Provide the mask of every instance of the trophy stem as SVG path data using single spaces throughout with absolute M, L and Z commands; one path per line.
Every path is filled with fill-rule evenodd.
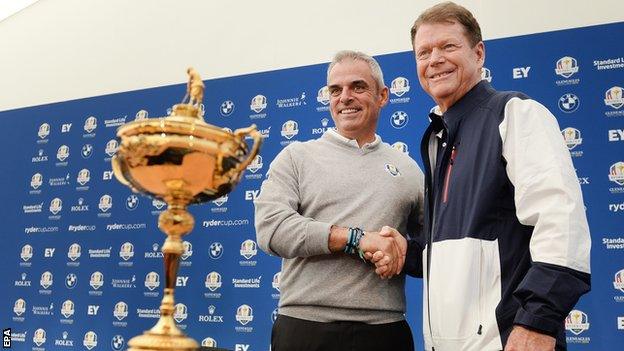
M 159 227 L 167 236 L 162 249 L 164 258 L 165 280 L 165 286 L 160 308 L 161 316 L 156 325 L 142 335 L 132 338 L 129 343 L 130 351 L 162 351 L 166 350 L 187 351 L 197 350 L 200 346 L 193 339 L 188 337 L 176 326 L 174 318 L 175 308 L 174 292 L 180 257 L 184 252 L 182 237 L 190 232 L 194 225 L 194 219 L 186 209 L 187 201 L 185 197 L 177 196 L 165 199 L 170 203 L 168 209 L 159 216 Z

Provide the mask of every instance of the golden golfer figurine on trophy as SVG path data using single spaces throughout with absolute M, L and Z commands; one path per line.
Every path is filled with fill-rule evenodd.
M 164 200 L 168 205 L 168 209 L 159 215 L 158 226 L 167 236 L 163 248 L 166 283 L 160 308 L 161 317 L 154 327 L 142 335 L 132 338 L 129 342 L 129 351 L 166 350 L 186 351 L 199 349 L 199 343 L 185 335 L 174 323 L 174 291 L 180 256 L 184 251 L 181 237 L 193 230 L 194 220 L 186 208 L 190 204 L 206 202 L 220 197 L 230 192 L 238 182 L 245 169 L 258 153 L 262 140 L 262 135 L 256 129 L 255 125 L 232 132 L 207 124 L 200 113 L 200 108 L 203 98 L 204 86 L 198 73 L 190 67 L 187 71 L 189 78 L 186 95 L 181 104 L 174 105 L 169 116 L 160 118 L 134 121 L 123 125 L 118 129 L 117 136 L 120 140 L 120 146 L 112 161 L 112 168 L 117 179 L 134 191 Z M 248 151 L 245 139 L 249 135 L 254 141 L 252 149 Z

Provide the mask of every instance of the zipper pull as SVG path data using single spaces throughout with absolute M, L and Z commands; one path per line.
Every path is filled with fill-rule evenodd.
M 479 325 L 479 327 L 477 333 L 479 335 L 483 334 L 482 333 L 482 325 Z
M 456 155 L 456 147 L 455 144 L 452 148 L 450 160 L 450 164 L 453 165 L 454 163 L 454 159 Z

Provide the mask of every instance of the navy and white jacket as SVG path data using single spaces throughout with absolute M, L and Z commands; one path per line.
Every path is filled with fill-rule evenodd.
M 518 92 L 496 92 L 486 81 L 481 81 L 441 116 L 430 114 L 432 122 L 423 136 L 421 151 L 425 168 L 425 207 L 423 237 L 412 239 L 409 244 L 406 273 L 424 278 L 423 328 L 426 349 L 440 351 L 479 350 L 502 350 L 515 323 L 557 338 L 557 350 L 565 350 L 564 319 L 582 294 L 590 290 L 589 258 L 590 236 L 580 187 L 568 150 L 564 144 L 556 119 L 544 106 Z

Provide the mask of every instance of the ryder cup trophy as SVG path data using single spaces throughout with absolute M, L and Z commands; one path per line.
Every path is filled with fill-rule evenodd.
M 160 309 L 161 317 L 154 327 L 142 335 L 132 338 L 129 342 L 129 351 L 166 350 L 186 351 L 199 349 L 198 343 L 185 335 L 174 323 L 174 291 L 180 256 L 185 252 L 181 238 L 193 229 L 194 219 L 186 209 L 188 205 L 210 201 L 229 193 L 238 182 L 243 172 L 258 153 L 263 138 L 254 125 L 231 132 L 205 123 L 200 110 L 203 98 L 204 85 L 196 71 L 190 67 L 187 72 L 189 76 L 186 95 L 180 104 L 174 105 L 170 116 L 154 119 L 139 120 L 125 124 L 118 129 L 117 136 L 120 140 L 120 146 L 111 163 L 116 179 L 133 190 L 165 201 L 169 208 L 159 216 L 158 226 L 167 236 L 162 248 L 166 281 Z M 252 137 L 254 143 L 250 152 L 245 141 L 246 136 Z

